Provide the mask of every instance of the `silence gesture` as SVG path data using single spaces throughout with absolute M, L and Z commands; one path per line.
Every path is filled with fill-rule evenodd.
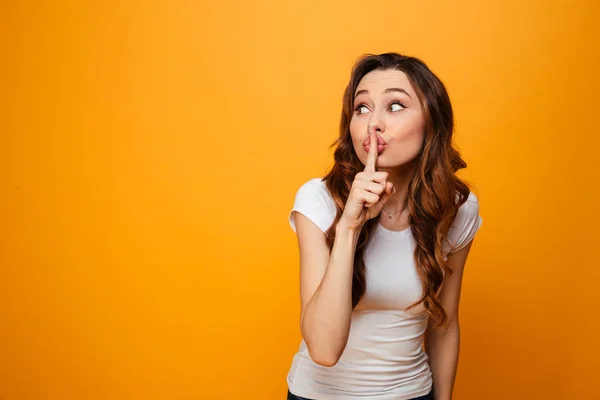
M 378 153 L 378 140 L 375 132 L 371 129 L 370 134 L 370 142 L 366 165 L 363 171 L 356 174 L 341 219 L 344 220 L 349 228 L 355 230 L 360 230 L 367 221 L 379 215 L 383 206 L 391 196 L 395 193 L 395 189 L 392 183 L 387 181 L 388 176 L 388 172 L 377 172 L 376 168 Z

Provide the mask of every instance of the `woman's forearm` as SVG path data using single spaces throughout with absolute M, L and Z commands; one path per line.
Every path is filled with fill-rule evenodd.
M 341 225 L 336 226 L 336 235 L 325 274 L 320 284 L 306 307 L 301 323 L 301 330 L 311 357 L 317 363 L 327 366 L 331 366 L 337 363 L 346 345 L 350 329 L 352 306 L 352 281 L 354 260 L 357 242 L 360 231 L 351 230 Z
M 447 327 L 432 327 L 427 331 L 425 340 L 426 344 L 425 348 L 428 355 L 433 377 L 434 391 L 434 400 L 451 400 L 456 374 L 460 345 L 460 331 L 458 321 L 450 322 Z

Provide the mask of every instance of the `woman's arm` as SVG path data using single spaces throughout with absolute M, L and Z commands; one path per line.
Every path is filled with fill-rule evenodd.
M 447 264 L 454 272 L 444 283 L 440 292 L 440 300 L 448 315 L 448 324 L 441 327 L 430 325 L 427 329 L 425 336 L 425 345 L 433 375 L 434 389 L 434 400 L 451 400 L 455 379 L 459 353 L 460 341 L 460 333 L 458 315 L 458 311 L 464 267 L 472 244 L 472 240 L 466 247 L 448 256 Z
M 303 214 L 295 213 L 300 259 L 301 331 L 310 355 L 314 362 L 324 366 L 332 366 L 337 363 L 346 346 L 350 330 L 352 306 L 352 282 L 354 258 L 359 232 L 345 227 L 343 223 L 337 223 L 335 240 L 331 252 L 328 247 L 323 232 Z

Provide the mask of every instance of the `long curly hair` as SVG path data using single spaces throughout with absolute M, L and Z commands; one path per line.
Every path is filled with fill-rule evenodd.
M 335 237 L 335 227 L 341 216 L 356 174 L 365 168 L 354 150 L 349 128 L 354 108 L 354 94 L 361 79 L 370 71 L 396 69 L 405 73 L 418 96 L 424 115 L 425 125 L 424 140 L 415 171 L 409 183 L 408 196 L 409 224 L 416 243 L 414 258 L 423 289 L 421 298 L 408 309 L 422 303 L 435 324 L 444 325 L 447 321 L 447 314 L 438 297 L 445 274 L 453 273 L 445 262 L 444 241 L 460 206 L 467 200 L 470 190 L 468 184 L 456 176 L 457 171 L 467 166 L 452 142 L 454 126 L 453 112 L 448 94 L 443 83 L 420 59 L 395 53 L 365 54 L 358 59 L 352 69 L 350 80 L 344 92 L 339 136 L 330 147 L 334 148 L 334 166 L 323 179 L 336 204 L 337 212 L 334 222 L 325 234 L 328 246 L 332 249 Z M 366 290 L 364 253 L 378 221 L 377 217 L 366 222 L 359 235 L 355 256 L 352 289 L 352 304 L 355 308 Z

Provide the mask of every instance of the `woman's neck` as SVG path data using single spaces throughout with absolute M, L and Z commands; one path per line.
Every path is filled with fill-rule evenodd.
M 414 173 L 416 166 L 409 165 L 411 166 L 392 168 L 389 169 L 385 168 L 378 168 L 378 171 L 383 171 L 388 172 L 388 181 L 393 183 L 394 187 L 396 188 L 396 192 L 387 201 L 384 206 L 387 211 L 394 213 L 402 209 L 407 203 L 409 183 Z

